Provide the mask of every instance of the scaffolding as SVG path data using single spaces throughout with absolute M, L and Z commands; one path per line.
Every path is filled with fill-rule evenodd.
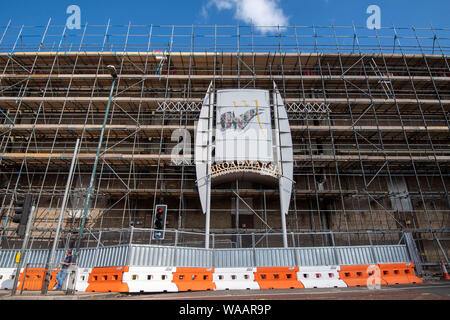
M 106 69 L 107 64 L 117 66 L 118 77 L 104 138 L 86 228 L 86 245 L 94 234 L 133 227 L 150 229 L 154 205 L 161 203 L 169 204 L 168 228 L 182 232 L 203 232 L 204 219 L 198 198 L 193 154 L 184 154 L 180 163 L 173 163 L 172 150 L 181 141 L 192 144 L 201 104 L 210 83 L 216 88 L 271 88 L 275 82 L 283 95 L 289 115 L 294 147 L 294 179 L 296 183 L 287 220 L 289 232 L 303 236 L 289 240 L 299 246 L 389 244 L 403 241 L 405 231 L 412 234 L 424 265 L 435 266 L 450 256 L 449 218 L 450 156 L 449 112 L 450 100 L 450 28 L 405 28 L 393 27 L 371 30 L 356 26 L 303 26 L 269 27 L 271 32 L 265 35 L 254 32 L 253 26 L 193 26 L 87 25 L 77 32 L 48 22 L 45 26 L 14 26 L 10 23 L 0 28 L 0 152 L 1 249 L 16 248 L 21 244 L 11 223 L 15 200 L 26 194 L 34 194 L 37 209 L 32 236 L 32 247 L 47 249 L 54 236 L 76 140 L 82 140 L 69 198 L 61 239 L 74 239 L 77 235 L 111 86 L 111 78 Z M 236 248 L 255 243 L 250 234 L 263 234 L 257 243 L 276 247 L 282 240 L 267 235 L 280 229 L 278 191 L 256 183 L 241 181 L 216 187 L 212 189 L 211 232 Z

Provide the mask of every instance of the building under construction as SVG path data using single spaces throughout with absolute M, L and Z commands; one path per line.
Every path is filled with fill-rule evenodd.
M 31 193 L 35 208 L 29 247 L 48 249 L 55 238 L 59 217 L 63 214 L 59 246 L 73 247 L 83 227 L 81 247 L 127 243 L 149 243 L 154 242 L 150 234 L 156 204 L 166 204 L 168 209 L 165 238 L 157 244 L 204 247 L 205 217 L 200 203 L 194 155 L 196 128 L 208 89 L 271 89 L 276 85 L 284 101 L 292 137 L 293 161 L 293 186 L 286 222 L 288 247 L 312 247 L 399 244 L 411 239 L 417 249 L 419 261 L 424 268 L 436 267 L 450 256 L 449 210 L 450 166 L 450 28 L 385 28 L 374 30 L 358 27 L 270 27 L 263 35 L 250 26 L 145 26 L 127 25 L 83 26 L 81 30 L 69 31 L 64 26 L 18 27 L 10 23 L 0 28 L 0 153 L 1 249 L 18 249 L 22 242 L 12 218 L 16 201 Z M 251 179 L 236 179 L 213 186 L 211 190 L 210 226 L 211 248 L 283 247 L 279 189 Z M 97 163 L 90 201 L 86 203 L 93 167 Z M 114 87 L 107 66 L 116 66 L 117 78 Z M 103 123 L 112 87 L 113 92 L 105 126 Z M 69 174 L 74 154 L 76 160 L 73 172 Z

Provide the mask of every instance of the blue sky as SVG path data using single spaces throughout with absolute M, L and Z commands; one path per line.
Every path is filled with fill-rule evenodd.
M 125 1 L 105 0 L 60 0 L 56 1 L 44 0 L 25 0 L 21 1 L 10 1 L 8 6 L 2 6 L 0 13 L 1 26 L 6 25 L 10 18 L 13 25 L 45 25 L 50 17 L 53 24 L 64 24 L 67 18 L 66 9 L 69 5 L 75 4 L 81 8 L 81 17 L 82 23 L 97 24 L 106 24 L 109 18 L 112 24 L 126 24 L 130 21 L 134 24 L 154 25 L 163 24 L 188 25 L 195 24 L 223 25 L 230 24 L 248 24 L 243 20 L 239 20 L 236 8 L 218 10 L 218 6 L 213 3 L 231 4 L 235 1 L 262 1 L 273 2 L 287 19 L 289 25 L 353 25 L 365 25 L 367 17 L 366 9 L 369 5 L 376 4 L 381 8 L 382 18 L 382 26 L 405 26 L 428 27 L 431 23 L 436 27 L 450 27 L 450 1 L 446 0 L 303 0 L 199 0 L 195 1 L 177 0 L 149 0 L 145 1 L 129 0 Z M 269 22 L 272 15 L 261 19 Z
M 361 50 L 377 50 L 378 41 L 389 50 L 392 45 L 396 46 L 393 40 L 394 35 L 393 26 L 410 28 L 395 30 L 403 46 L 417 52 L 416 32 L 426 51 L 434 53 L 437 49 L 447 52 L 450 47 L 450 1 L 446 0 L 247 0 L 149 0 L 145 1 L 129 0 L 124 1 L 108 0 L 61 0 L 57 1 L 43 0 L 9 1 L 10 6 L 4 6 L 0 12 L 0 39 L 5 30 L 5 35 L 0 47 L 0 51 L 10 51 L 14 47 L 16 51 L 35 50 L 39 45 L 46 25 L 51 17 L 51 26 L 44 41 L 45 50 L 54 49 L 61 45 L 62 50 L 74 51 L 83 44 L 83 49 L 121 51 L 128 42 L 126 49 L 130 51 L 147 51 L 147 39 L 138 35 L 147 35 L 151 32 L 151 45 L 153 50 L 168 50 L 171 37 L 171 31 L 175 33 L 173 51 L 188 51 L 191 47 L 192 25 L 199 26 L 194 28 L 195 46 L 194 51 L 216 50 L 221 51 L 233 50 L 240 40 L 240 50 L 271 51 L 277 50 L 298 51 L 297 30 L 302 42 L 302 50 L 313 51 L 317 49 L 315 41 L 321 46 L 321 50 L 335 51 L 337 41 L 341 50 L 354 51 L 355 47 L 352 25 L 356 25 Z M 65 37 L 61 36 L 69 16 L 66 9 L 73 4 L 81 9 L 81 26 L 87 26 L 86 37 L 82 38 L 83 28 L 66 30 Z M 381 11 L 381 26 L 376 39 L 374 31 L 365 28 L 366 22 L 370 15 L 366 11 L 370 5 L 377 5 Z M 314 26 L 346 26 L 351 28 L 330 29 L 294 28 L 281 29 L 280 38 L 276 38 L 277 34 L 257 25 Z M 438 30 L 439 43 L 434 42 L 434 31 L 426 30 L 411 31 L 412 26 L 419 28 L 430 28 L 430 23 L 435 28 L 448 28 L 444 30 Z M 131 22 L 130 37 L 126 40 L 127 26 Z M 217 29 L 205 26 L 234 26 L 239 25 L 244 27 L 221 27 Z M 25 28 L 21 31 L 22 26 L 40 26 L 40 28 Z M 218 35 L 216 48 L 212 38 Z M 274 37 L 264 39 L 261 34 Z M 175 30 L 171 30 L 171 24 L 177 26 Z M 6 27 L 11 19 L 10 28 Z M 110 20 L 110 27 L 105 27 Z M 257 27 L 248 28 L 251 24 Z

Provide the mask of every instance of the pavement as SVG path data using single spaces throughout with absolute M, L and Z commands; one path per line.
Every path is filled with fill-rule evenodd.
M 11 290 L 4 290 L 0 292 L 0 301 L 3 300 L 97 300 L 114 299 L 120 296 L 120 293 L 101 293 L 81 292 L 77 292 L 72 295 L 66 295 L 64 291 L 50 291 L 45 295 L 41 295 L 41 291 L 23 291 L 22 295 L 18 289 L 15 296 L 11 296 Z
M 39 291 L 24 291 L 21 296 L 19 290 L 15 296 L 11 296 L 11 291 L 8 290 L 0 291 L 0 300 L 123 300 L 170 300 L 174 301 L 191 300 L 450 300 L 450 281 L 440 280 L 442 281 L 426 281 L 422 284 L 386 286 L 382 286 L 379 290 L 371 290 L 366 287 L 300 289 L 260 290 L 208 291 L 186 292 L 174 293 L 140 294 L 100 293 L 94 293 L 78 292 L 73 295 L 67 295 L 62 291 L 49 291 L 47 295 L 42 296 Z
M 124 294 L 119 297 L 120 300 L 174 300 L 181 301 L 198 300 L 202 301 L 209 300 L 312 300 L 415 300 L 450 300 L 450 281 L 433 281 L 420 284 L 406 285 L 384 286 L 377 290 L 372 290 L 365 287 L 331 288 L 266 290 L 259 290 L 213 291 L 189 292 L 156 294 Z

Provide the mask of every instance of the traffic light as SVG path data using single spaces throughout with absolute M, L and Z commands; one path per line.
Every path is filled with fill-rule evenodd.
M 14 209 L 15 213 L 12 219 L 13 224 L 14 223 L 19 224 L 16 230 L 17 235 L 21 237 L 25 236 L 25 234 L 26 228 L 31 211 L 32 207 L 32 200 L 33 200 L 31 195 L 26 195 L 24 199 L 22 200 L 16 200 L 15 203 L 15 207 Z
M 155 229 L 153 232 L 153 239 L 164 239 L 165 231 L 164 233 L 166 223 L 167 209 L 167 205 L 156 205 L 154 214 L 153 219 L 153 229 Z

